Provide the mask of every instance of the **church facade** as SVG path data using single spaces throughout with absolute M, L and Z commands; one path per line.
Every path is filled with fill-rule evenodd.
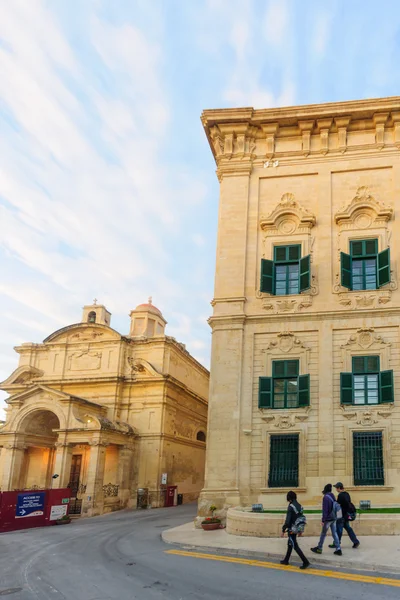
M 175 486 L 185 502 L 196 499 L 203 486 L 207 421 L 208 371 L 189 354 L 184 345 L 165 335 L 166 320 L 149 298 L 149 303 L 140 305 L 130 313 L 131 322 L 129 335 L 123 336 L 110 327 L 111 315 L 104 306 L 96 304 L 84 307 L 82 321 L 54 332 L 40 344 L 26 343 L 14 349 L 20 355 L 19 366 L 0 386 L 8 394 L 5 423 L 0 429 L 0 490 L 53 488 L 71 487 L 71 508 L 75 513 L 89 516 L 126 507 L 136 507 L 138 498 L 142 505 L 164 506 L 167 486 Z
M 342 481 L 356 502 L 369 499 L 373 506 L 400 505 L 400 295 L 399 286 L 400 218 L 400 98 L 381 99 L 261 110 L 246 108 L 204 111 L 201 119 L 216 163 L 220 187 L 220 198 L 215 289 L 213 304 L 209 413 L 205 486 L 199 501 L 199 515 L 205 514 L 211 502 L 221 508 L 258 503 L 271 508 L 283 505 L 287 490 L 296 489 L 305 505 L 319 505 L 324 484 Z

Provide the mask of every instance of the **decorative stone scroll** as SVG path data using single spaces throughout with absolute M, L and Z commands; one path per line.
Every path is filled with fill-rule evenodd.
M 161 374 L 147 361 L 141 358 L 135 358 L 131 356 L 127 356 L 127 362 L 129 366 L 131 373 L 131 377 L 135 378 L 139 376 L 160 376 Z
M 371 195 L 367 186 L 363 186 L 358 188 L 356 195 L 347 207 L 343 207 L 335 214 L 335 221 L 341 229 L 349 228 L 354 229 L 367 229 L 373 226 L 381 226 L 386 224 L 393 217 L 393 208 L 388 206 L 383 203 L 378 201 Z
M 260 220 L 260 226 L 262 230 L 267 236 L 278 235 L 289 235 L 295 233 L 309 233 L 311 229 L 316 223 L 316 217 L 297 202 L 293 193 L 285 193 L 273 211 L 267 216 L 262 216 Z
M 210 129 L 211 142 L 214 149 L 217 162 L 224 158 L 229 159 L 233 157 L 242 158 L 246 157 L 251 158 L 255 158 L 256 143 L 256 139 L 258 128 L 249 124 L 237 123 L 234 124 L 215 126 Z

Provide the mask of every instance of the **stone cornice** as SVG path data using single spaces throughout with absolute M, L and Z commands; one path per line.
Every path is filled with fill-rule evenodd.
M 244 159 L 251 164 L 254 159 L 262 158 L 266 159 L 277 158 L 283 154 L 287 156 L 298 153 L 304 157 L 317 154 L 325 155 L 332 151 L 342 153 L 356 149 L 353 145 L 354 138 L 350 139 L 349 134 L 363 130 L 374 133 L 374 142 L 371 146 L 376 150 L 382 150 L 386 145 L 399 148 L 400 134 L 399 112 L 400 106 L 400 97 L 386 98 L 269 109 L 256 109 L 249 108 L 205 110 L 202 115 L 202 122 L 211 148 L 218 166 L 218 177 L 237 175 L 239 161 Z M 296 143 L 282 151 L 281 139 L 286 138 L 293 141 L 295 137 L 301 137 L 301 150 Z M 223 169 L 220 163 L 229 161 L 233 158 L 236 164 Z M 385 136 L 386 128 L 393 132 L 393 141 Z M 370 146 L 369 138 L 365 138 L 363 148 Z M 317 134 L 320 143 L 311 142 Z
M 392 97 L 360 100 L 307 105 L 265 109 L 255 109 L 250 107 L 242 108 L 204 110 L 201 117 L 204 127 L 210 127 L 216 124 L 223 124 L 250 122 L 254 124 L 263 124 L 269 122 L 288 125 L 296 123 L 300 120 L 321 119 L 327 117 L 333 117 L 350 116 L 357 119 L 366 118 L 372 118 L 376 112 L 400 111 L 400 95 Z

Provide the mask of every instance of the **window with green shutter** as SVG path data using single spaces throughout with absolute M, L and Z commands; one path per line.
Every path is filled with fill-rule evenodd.
M 341 404 L 364 405 L 370 405 L 382 403 L 390 403 L 394 401 L 393 378 L 393 371 L 380 371 L 380 360 L 379 356 L 357 356 L 352 358 L 352 373 L 340 373 L 341 399 Z
M 341 285 L 351 290 L 373 290 L 382 287 L 390 282 L 390 250 L 388 248 L 378 254 L 378 239 L 368 239 L 366 240 L 354 240 L 350 241 L 350 254 L 341 252 Z
M 310 405 L 310 382 L 309 375 L 299 375 L 299 360 L 281 360 L 272 362 L 272 377 L 259 377 L 259 408 L 267 408 L 282 409 L 302 407 Z
M 353 432 L 353 456 L 354 478 L 354 484 L 358 486 L 377 485 L 384 485 L 385 481 L 384 476 L 383 449 L 382 438 L 382 432 Z
M 261 271 L 260 292 L 269 293 L 275 295 L 289 295 L 298 294 L 310 288 L 311 286 L 310 263 L 310 256 L 301 257 L 301 245 L 297 244 L 296 245 L 278 246 L 274 246 L 274 260 L 262 259 L 261 264 Z
M 299 483 L 299 434 L 292 434 L 290 435 L 271 435 L 270 440 L 270 453 L 269 468 L 268 487 L 298 487 Z

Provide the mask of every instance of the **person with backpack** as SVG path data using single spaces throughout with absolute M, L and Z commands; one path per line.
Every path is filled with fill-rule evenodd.
M 334 486 L 338 492 L 337 502 L 340 504 L 342 511 L 342 518 L 337 520 L 337 532 L 340 543 L 344 528 L 353 544 L 354 550 L 360 546 L 360 542 L 350 524 L 351 521 L 355 520 L 356 516 L 356 507 L 352 504 L 350 494 L 344 490 L 344 486 L 340 481 Z M 334 547 L 333 544 L 328 547 Z
M 322 529 L 318 546 L 311 548 L 311 551 L 321 555 L 323 546 L 327 533 L 330 527 L 334 542 L 334 546 L 336 549 L 334 553 L 336 555 L 341 556 L 342 552 L 337 532 L 337 519 L 342 517 L 340 505 L 336 501 L 335 497 L 332 491 L 332 484 L 326 484 L 323 491 L 322 516 Z
M 288 533 L 288 544 L 286 556 L 279 564 L 289 565 L 289 560 L 293 550 L 293 548 L 303 562 L 299 569 L 305 569 L 309 567 L 310 563 L 303 553 L 298 544 L 297 539 L 297 535 L 301 535 L 303 533 L 306 523 L 306 519 L 303 513 L 303 508 L 298 502 L 296 493 L 290 490 L 287 494 L 287 499 L 288 505 L 285 522 L 282 528 L 282 532 L 281 537 L 284 537 L 286 530 Z

